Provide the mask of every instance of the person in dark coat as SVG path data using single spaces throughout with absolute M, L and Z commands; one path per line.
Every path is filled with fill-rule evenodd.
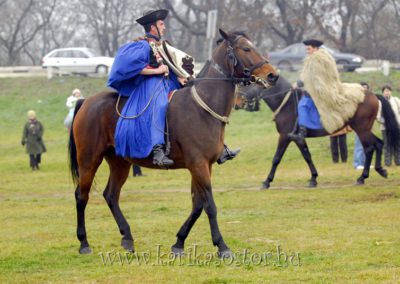
M 144 176 L 143 174 L 140 166 L 133 164 L 132 166 L 133 176 L 136 177 Z
M 348 156 L 347 141 L 347 137 L 346 139 L 347 134 L 351 129 L 350 127 L 346 127 L 343 129 L 335 133 L 330 136 L 330 146 L 332 159 L 333 163 L 338 163 L 340 159 L 342 163 L 346 163 L 347 161 Z
M 41 154 L 46 152 L 45 145 L 42 138 L 44 130 L 43 125 L 36 118 L 36 114 L 33 110 L 29 110 L 27 114 L 28 114 L 28 121 L 24 126 L 21 144 L 26 147 L 26 152 L 30 158 L 30 166 L 33 171 L 39 170 L 39 165 L 41 162 Z

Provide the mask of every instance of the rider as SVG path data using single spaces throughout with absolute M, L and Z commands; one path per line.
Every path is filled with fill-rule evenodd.
M 145 36 L 120 47 L 114 61 L 107 85 L 117 90 L 121 96 L 129 97 L 119 117 L 115 133 L 115 145 L 116 153 L 121 156 L 135 158 L 145 158 L 153 152 L 153 164 L 160 166 L 168 166 L 173 165 L 173 161 L 167 157 L 165 149 L 165 120 L 168 103 L 168 94 L 186 84 L 188 78 L 180 77 L 174 73 L 175 68 L 171 69 L 165 64 L 159 49 L 162 43 L 161 39 L 166 29 L 164 21 L 168 15 L 169 10 L 162 9 L 148 11 L 140 18 L 136 20 L 145 29 Z M 234 158 L 239 151 L 231 151 L 225 146 L 219 161 L 221 163 Z
M 314 129 L 322 129 L 323 127 L 320 121 L 320 117 L 317 109 L 312 99 L 307 91 L 303 89 L 304 85 L 302 81 L 297 81 L 297 87 L 301 90 L 302 94 L 301 98 L 298 104 L 298 125 L 299 125 L 297 133 L 290 133 L 289 136 L 291 139 L 298 143 L 303 143 L 307 134 L 307 128 Z M 315 39 L 311 39 L 303 41 L 303 43 L 306 47 L 306 51 L 308 56 L 309 56 L 319 49 L 323 42 Z

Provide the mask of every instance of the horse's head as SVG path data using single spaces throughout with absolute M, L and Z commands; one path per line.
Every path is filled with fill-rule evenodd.
M 232 77 L 240 78 L 239 82 L 243 82 L 245 84 L 258 83 L 266 87 L 274 85 L 279 78 L 278 74 L 272 65 L 269 64 L 267 59 L 263 56 L 260 53 L 254 45 L 244 33 L 238 32 L 227 33 L 220 29 L 220 33 L 223 39 L 216 51 L 215 56 L 225 53 L 224 64 L 229 71 Z

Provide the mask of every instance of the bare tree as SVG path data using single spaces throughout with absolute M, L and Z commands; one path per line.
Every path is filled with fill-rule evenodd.
M 265 23 L 264 32 L 271 34 L 271 32 L 281 39 L 286 46 L 303 40 L 306 32 L 309 33 L 313 31 L 313 27 L 311 22 L 309 19 L 310 12 L 316 1 L 302 0 L 275 0 L 275 7 L 266 7 L 267 12 L 265 18 Z
M 336 0 L 334 1 L 319 1 L 311 11 L 312 16 L 315 23 L 324 38 L 328 40 L 336 46 L 339 50 L 346 51 L 354 51 L 352 47 L 352 43 L 360 40 L 366 36 L 371 28 L 375 25 L 375 22 L 380 12 L 389 2 L 389 0 L 376 1 L 356 0 Z M 363 26 L 362 28 L 359 21 L 363 22 Z M 362 29 L 360 33 L 360 28 Z
M 135 34 L 141 33 L 141 28 L 135 21 L 141 14 L 136 7 L 140 6 L 140 1 L 136 0 L 83 0 L 80 2 L 83 7 L 83 12 L 86 16 L 86 25 L 91 28 L 93 35 L 97 40 L 101 54 L 106 55 L 113 56 L 122 42 L 126 42 L 129 38 Z M 147 1 L 146 5 L 151 4 L 151 1 Z
M 301 41 L 307 37 L 316 37 L 343 51 L 358 53 L 368 58 L 386 58 L 394 60 L 400 60 L 398 49 L 400 39 L 398 31 L 400 27 L 400 0 L 275 0 L 271 1 L 259 0 L 147 0 L 145 9 L 142 0 L 0 0 L 0 65 L 11 65 L 31 63 L 38 64 L 43 55 L 55 48 L 70 46 L 88 46 L 99 50 L 101 54 L 113 56 L 120 45 L 142 34 L 144 29 L 134 21 L 145 11 L 152 8 L 165 8 L 171 11 L 167 21 L 167 38 L 176 46 L 195 56 L 198 62 L 207 59 L 206 51 L 208 46 L 206 37 L 207 15 L 210 10 L 217 10 L 218 14 L 217 26 L 227 30 L 242 30 L 247 32 L 259 48 L 270 50 Z
M 0 28 L 0 46 L 5 52 L 6 65 L 13 65 L 18 64 L 22 53 L 25 47 L 34 40 L 37 35 L 49 22 L 56 6 L 57 0 L 30 0 L 28 1 L 18 0 L 12 1 L 3 1 L 0 16 L 1 21 Z

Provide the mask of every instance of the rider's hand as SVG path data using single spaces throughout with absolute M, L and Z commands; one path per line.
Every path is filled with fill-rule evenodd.
M 179 82 L 182 86 L 186 85 L 186 84 L 188 80 L 185 78 L 179 77 L 177 78 Z
M 161 65 L 157 68 L 159 73 L 157 74 L 166 74 L 166 76 L 169 72 L 168 66 L 166 65 Z

